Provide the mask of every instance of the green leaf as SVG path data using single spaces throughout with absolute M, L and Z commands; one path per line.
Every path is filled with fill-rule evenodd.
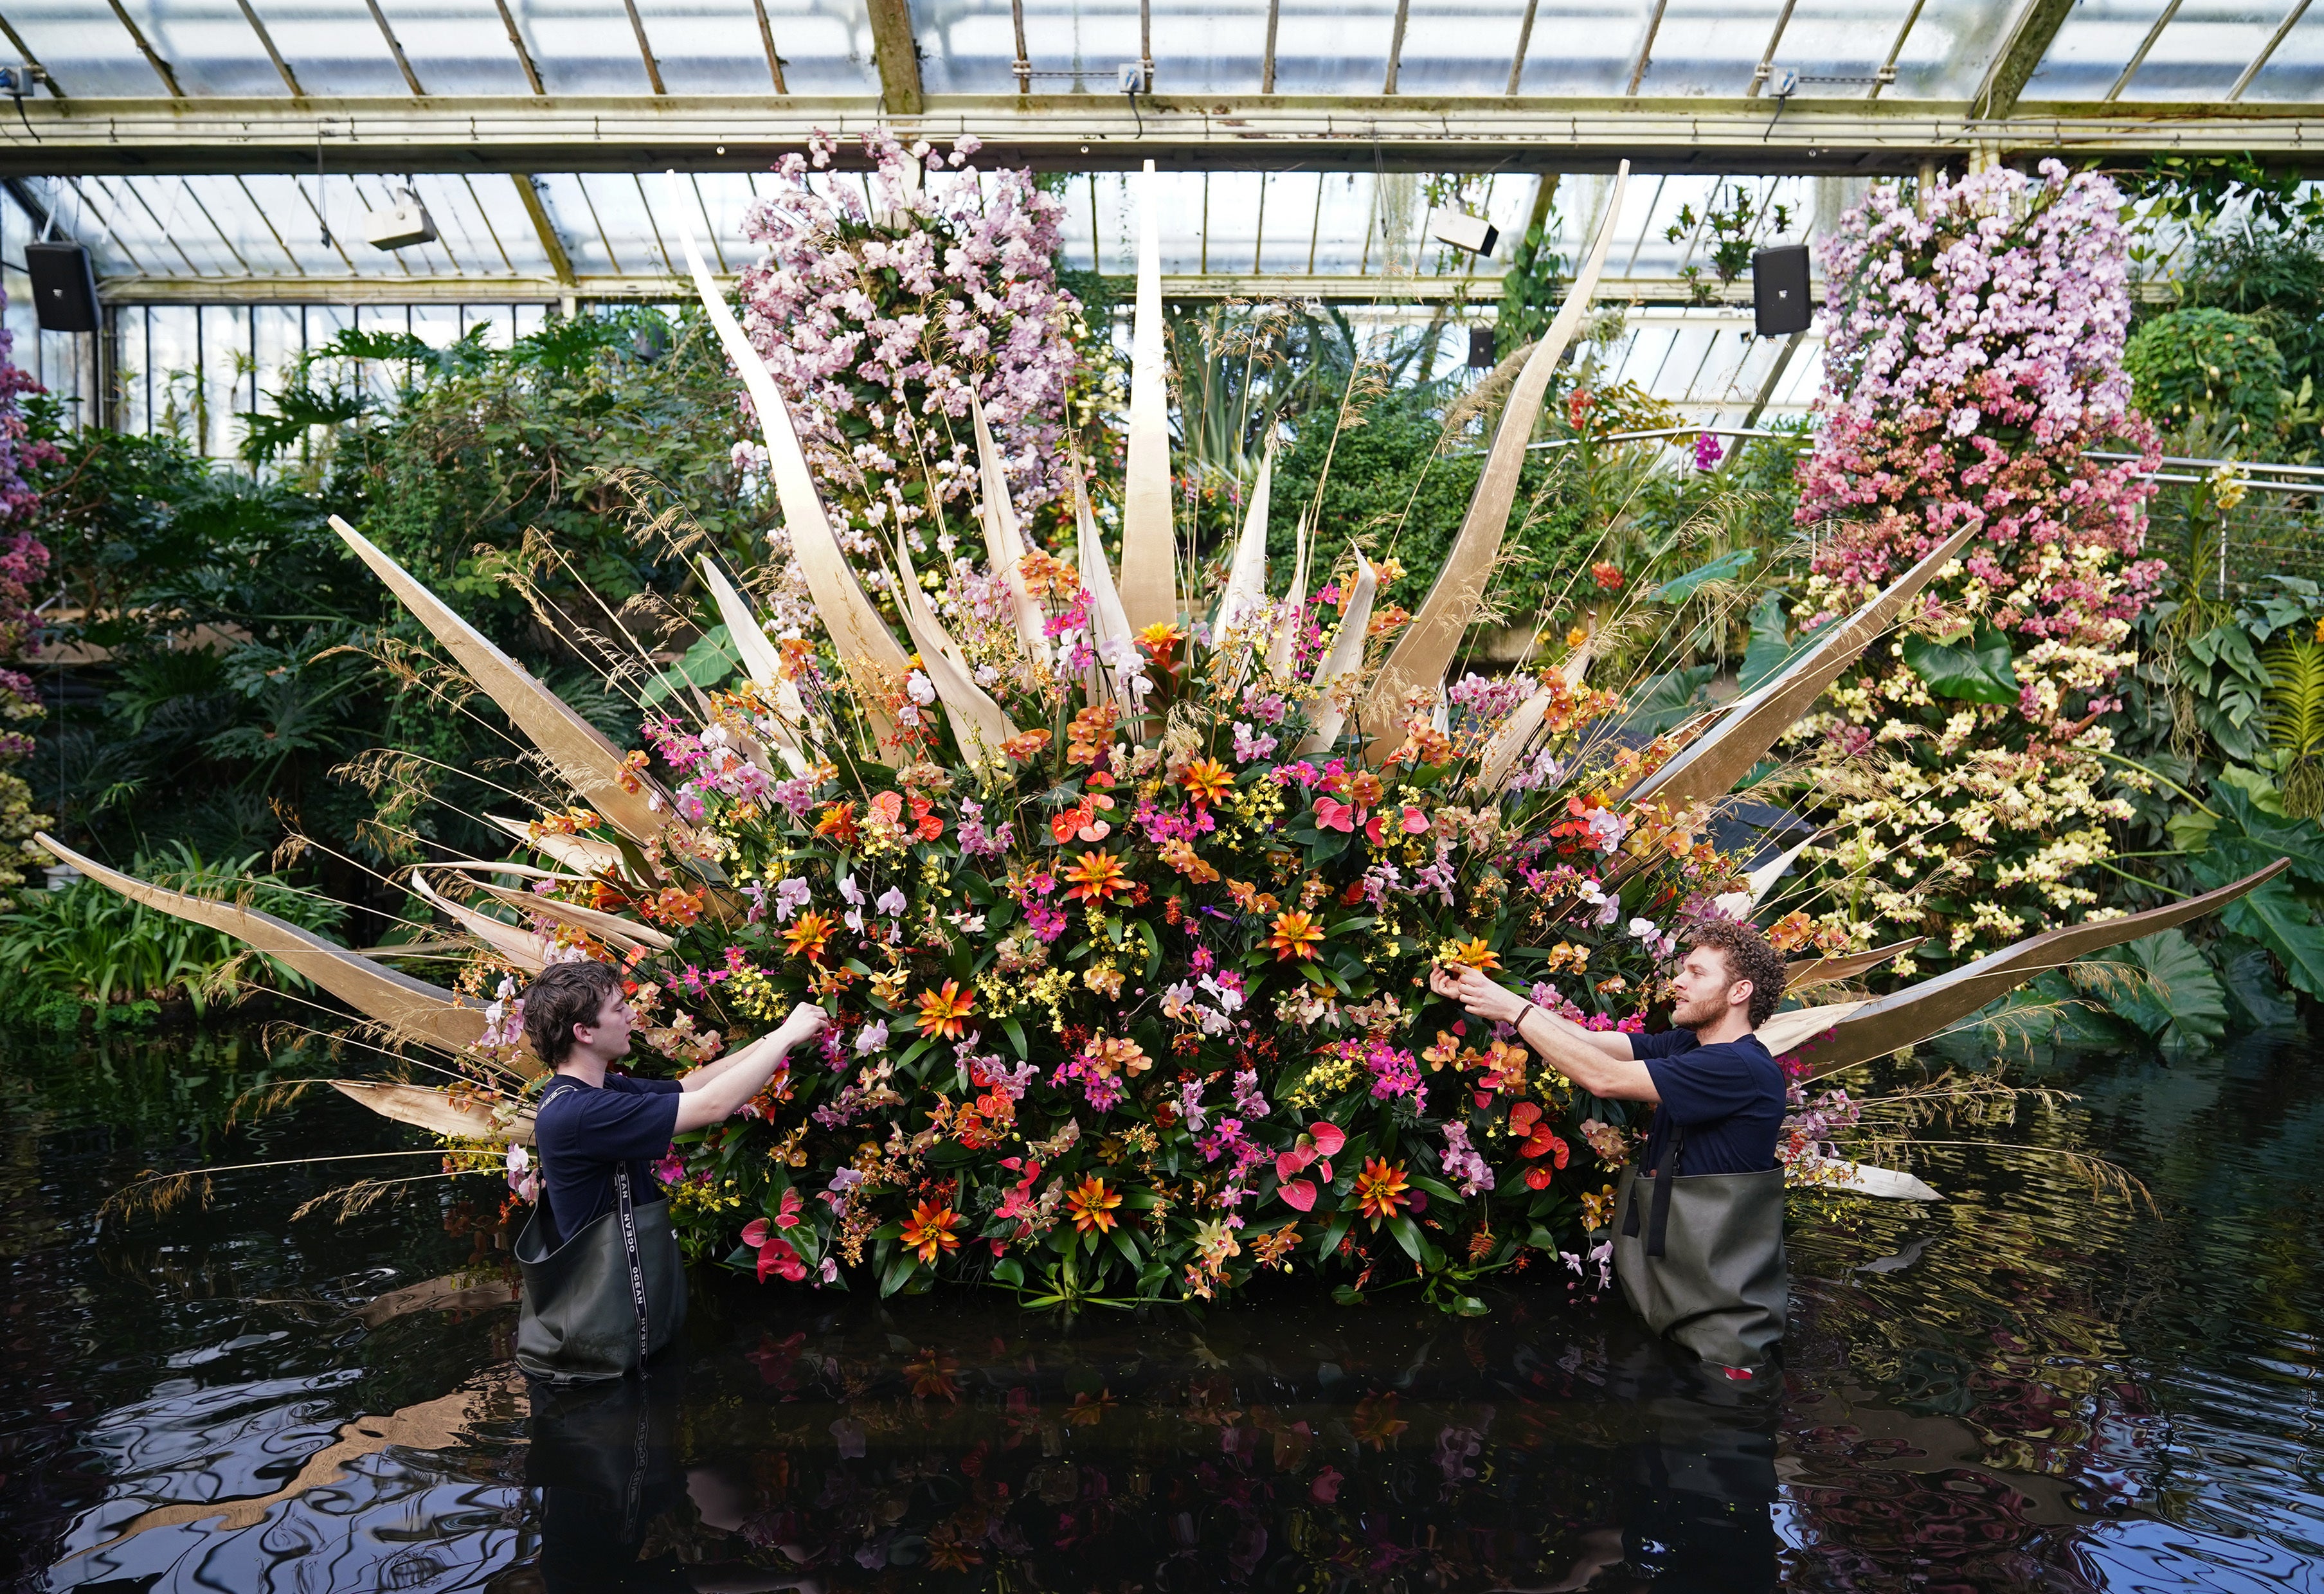
M 1021 1287 L 1024 1277 L 1022 1264 L 1018 1258 L 1005 1257 L 996 1262 L 992 1270 L 992 1276 L 997 1281 L 1013 1287 Z
M 2172 1050 L 2199 1046 L 2223 1034 L 2227 1014 L 2226 997 L 2208 961 L 2181 931 L 2172 928 L 2111 950 L 2095 962 L 2122 970 L 2122 974 L 2109 978 L 2102 969 L 2080 972 L 2077 981 L 2094 987 L 2107 1008 Z
M 1738 689 L 1749 692 L 1783 669 L 1806 646 L 1806 638 L 1795 644 L 1789 640 L 1784 607 L 1786 594 L 1781 590 L 1767 591 L 1755 605 L 1749 615 L 1750 637 L 1739 668 Z
M 2230 941 L 2222 972 L 2222 983 L 2251 1025 L 2261 1028 L 2291 1024 L 2297 1018 L 2297 1008 L 2284 997 L 2282 987 L 2264 948 Z
M 1457 1203 L 1464 1200 L 1454 1188 L 1438 1178 L 1415 1172 L 1407 1175 L 1407 1184 L 1427 1193 L 1432 1198 Z
M 1318 1252 L 1319 1258 L 1328 1258 L 1335 1252 L 1346 1234 L 1351 1223 L 1351 1214 L 1342 1212 L 1336 1215 L 1323 1232 Z
M 2268 881 L 2229 906 L 2220 917 L 2223 927 L 2261 944 L 2281 962 L 2292 986 L 2312 997 L 2324 998 L 2324 930 L 2319 930 L 2309 908 L 2298 898 L 2282 877 Z
M 1908 636 L 1902 644 L 1904 661 L 1919 675 L 1933 695 L 1962 701 L 2012 705 L 2019 699 L 2020 685 L 2015 672 L 2011 647 L 2006 634 L 1988 626 L 1960 643 L 1943 644 L 1918 635 Z
M 727 627 L 722 623 L 706 630 L 679 660 L 645 686 L 639 696 L 641 704 L 649 707 L 674 695 L 684 698 L 689 685 L 706 690 L 721 684 L 738 671 L 739 665 Z
M 1478 1297 L 1463 1295 L 1454 1298 L 1451 1309 L 1459 1315 L 1474 1317 L 1488 1314 L 1489 1308 Z
M 1001 1019 L 1001 1027 L 1008 1036 L 1018 1056 L 1021 1059 L 1029 1059 L 1028 1041 L 1021 1023 L 1012 1017 Z
M 918 1266 L 917 1255 L 913 1251 L 900 1249 L 889 1266 L 882 1279 L 880 1293 L 882 1298 L 892 1295 L 906 1283 Z
M 1748 548 L 1735 550 L 1665 584 L 1647 596 L 1649 601 L 1674 604 L 1683 602 L 1710 582 L 1730 580 L 1750 568 L 1757 559 L 1757 551 Z
M 1362 1293 L 1351 1285 L 1342 1284 L 1333 1289 L 1332 1297 L 1335 1304 L 1344 1306 L 1360 1305 L 1366 1303 Z
M 1123 1256 L 1134 1272 L 1144 1265 L 1140 1249 L 1133 1237 L 1126 1230 L 1117 1227 L 1110 1231 L 1110 1238 L 1116 1250 Z
M 1157 934 L 1150 921 L 1141 919 L 1137 921 L 1136 927 L 1146 944 L 1148 957 L 1143 977 L 1150 981 L 1154 979 L 1161 966 L 1164 955 Z
M 1423 1237 L 1409 1217 L 1400 1212 L 1389 1218 L 1388 1227 L 1398 1244 L 1414 1261 L 1420 1262 L 1424 1261 L 1424 1245 Z

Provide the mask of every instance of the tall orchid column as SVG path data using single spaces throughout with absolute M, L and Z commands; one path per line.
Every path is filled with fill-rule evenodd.
M 1794 738 L 1840 827 L 1825 853 L 1841 884 L 1834 914 L 1862 940 L 1917 932 L 1932 913 L 1950 926 L 1922 960 L 1957 963 L 2044 925 L 2078 918 L 2097 900 L 2083 874 L 2110 851 L 2104 821 L 2128 816 L 2124 804 L 2103 796 L 2113 682 L 2134 660 L 2124 643 L 2163 567 L 2142 559 L 2147 495 L 2135 463 L 2089 458 L 2095 447 L 2153 456 L 2153 431 L 2133 410 L 2121 357 L 2130 317 L 2121 198 L 2110 181 L 2046 161 L 2036 178 L 1998 168 L 1932 191 L 1920 216 L 1895 187 L 1876 188 L 1824 247 L 1830 328 L 1817 446 L 1802 465 L 1798 522 L 1819 539 L 1802 613 L 1813 625 L 1847 611 L 1960 526 L 1978 527 L 1969 555 L 1929 588 L 1914 625 L 1873 651 Z

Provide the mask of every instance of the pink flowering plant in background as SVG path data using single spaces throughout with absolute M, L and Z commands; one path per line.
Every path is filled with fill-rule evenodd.
M 968 162 L 979 142 L 964 136 L 947 153 L 876 132 L 862 138 L 874 170 L 860 177 L 830 170 L 836 142 L 821 134 L 776 166 L 775 192 L 749 213 L 744 235 L 767 252 L 742 274 L 743 322 L 792 411 L 841 539 L 877 592 L 887 584 L 885 544 L 900 529 L 918 555 L 934 548 L 949 563 L 956 539 L 973 528 L 977 471 L 970 397 L 982 401 L 1021 510 L 1048 502 L 1059 492 L 1060 412 L 1075 355 L 1069 334 L 1081 307 L 1056 281 L 1061 203 L 1035 188 L 1029 172 L 981 173 Z
M 33 811 L 32 788 L 13 769 L 34 751 L 33 739 L 24 727 L 45 713 L 23 665 L 37 650 L 34 588 L 47 574 L 51 558 L 48 548 L 24 527 L 40 499 L 25 471 L 61 457 L 56 447 L 32 436 L 24 401 L 44 391 L 33 377 L 12 361 L 13 333 L 0 327 L 0 907 L 7 906 L 5 892 L 22 882 L 32 835 L 52 820 Z
M 1816 445 L 1801 463 L 1798 520 L 1818 540 L 1797 616 L 1811 629 L 1850 610 L 1960 528 L 1977 529 L 1967 553 L 1932 585 L 1899 640 L 1877 647 L 1792 736 L 1813 789 L 1840 822 L 1823 853 L 1837 883 L 1827 917 L 1861 944 L 1913 931 L 1935 912 L 1950 928 L 1921 954 L 1954 962 L 2097 905 L 2085 874 L 2110 852 L 2105 823 L 2128 816 L 2122 800 L 2104 795 L 2113 683 L 2135 661 L 2126 640 L 2163 571 L 2142 555 L 2155 438 L 2135 410 L 2121 358 L 2130 318 L 2122 197 L 2106 179 L 2046 161 L 2036 177 L 2002 168 L 1932 189 L 1919 211 L 1896 186 L 1877 187 L 1824 244 L 1830 340 Z

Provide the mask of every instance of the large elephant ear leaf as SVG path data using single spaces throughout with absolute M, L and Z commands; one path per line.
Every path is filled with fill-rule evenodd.
M 2076 983 L 2112 1011 L 2172 1051 L 2200 1046 L 2224 1033 L 2227 1012 L 2226 996 L 2209 962 L 2182 932 L 2173 928 L 2109 950 L 2075 970 Z
M 1935 696 L 1969 702 L 2014 705 L 2021 694 L 2007 635 L 1988 626 L 1959 642 L 1941 643 L 1923 636 L 1907 636 L 1903 644 L 1904 659 Z
M 2324 929 L 2319 926 L 2311 911 L 2285 880 L 2274 878 L 2231 905 L 2221 917 L 2222 926 L 2230 932 L 2260 943 L 2282 963 L 2289 983 L 2309 996 L 2324 999 Z

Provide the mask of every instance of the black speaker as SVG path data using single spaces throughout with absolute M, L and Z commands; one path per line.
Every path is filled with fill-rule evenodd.
M 1755 252 L 1752 262 L 1756 331 L 1763 336 L 1806 332 L 1811 326 L 1813 311 L 1810 288 L 1810 253 L 1807 244 L 1776 246 Z
M 34 242 L 25 244 L 25 265 L 31 282 L 38 326 L 44 331 L 95 332 L 100 326 L 97 295 L 90 253 L 84 244 L 67 242 Z
M 1496 364 L 1496 328 L 1489 326 L 1471 326 L 1469 329 L 1468 366 L 1473 369 L 1490 370 Z

